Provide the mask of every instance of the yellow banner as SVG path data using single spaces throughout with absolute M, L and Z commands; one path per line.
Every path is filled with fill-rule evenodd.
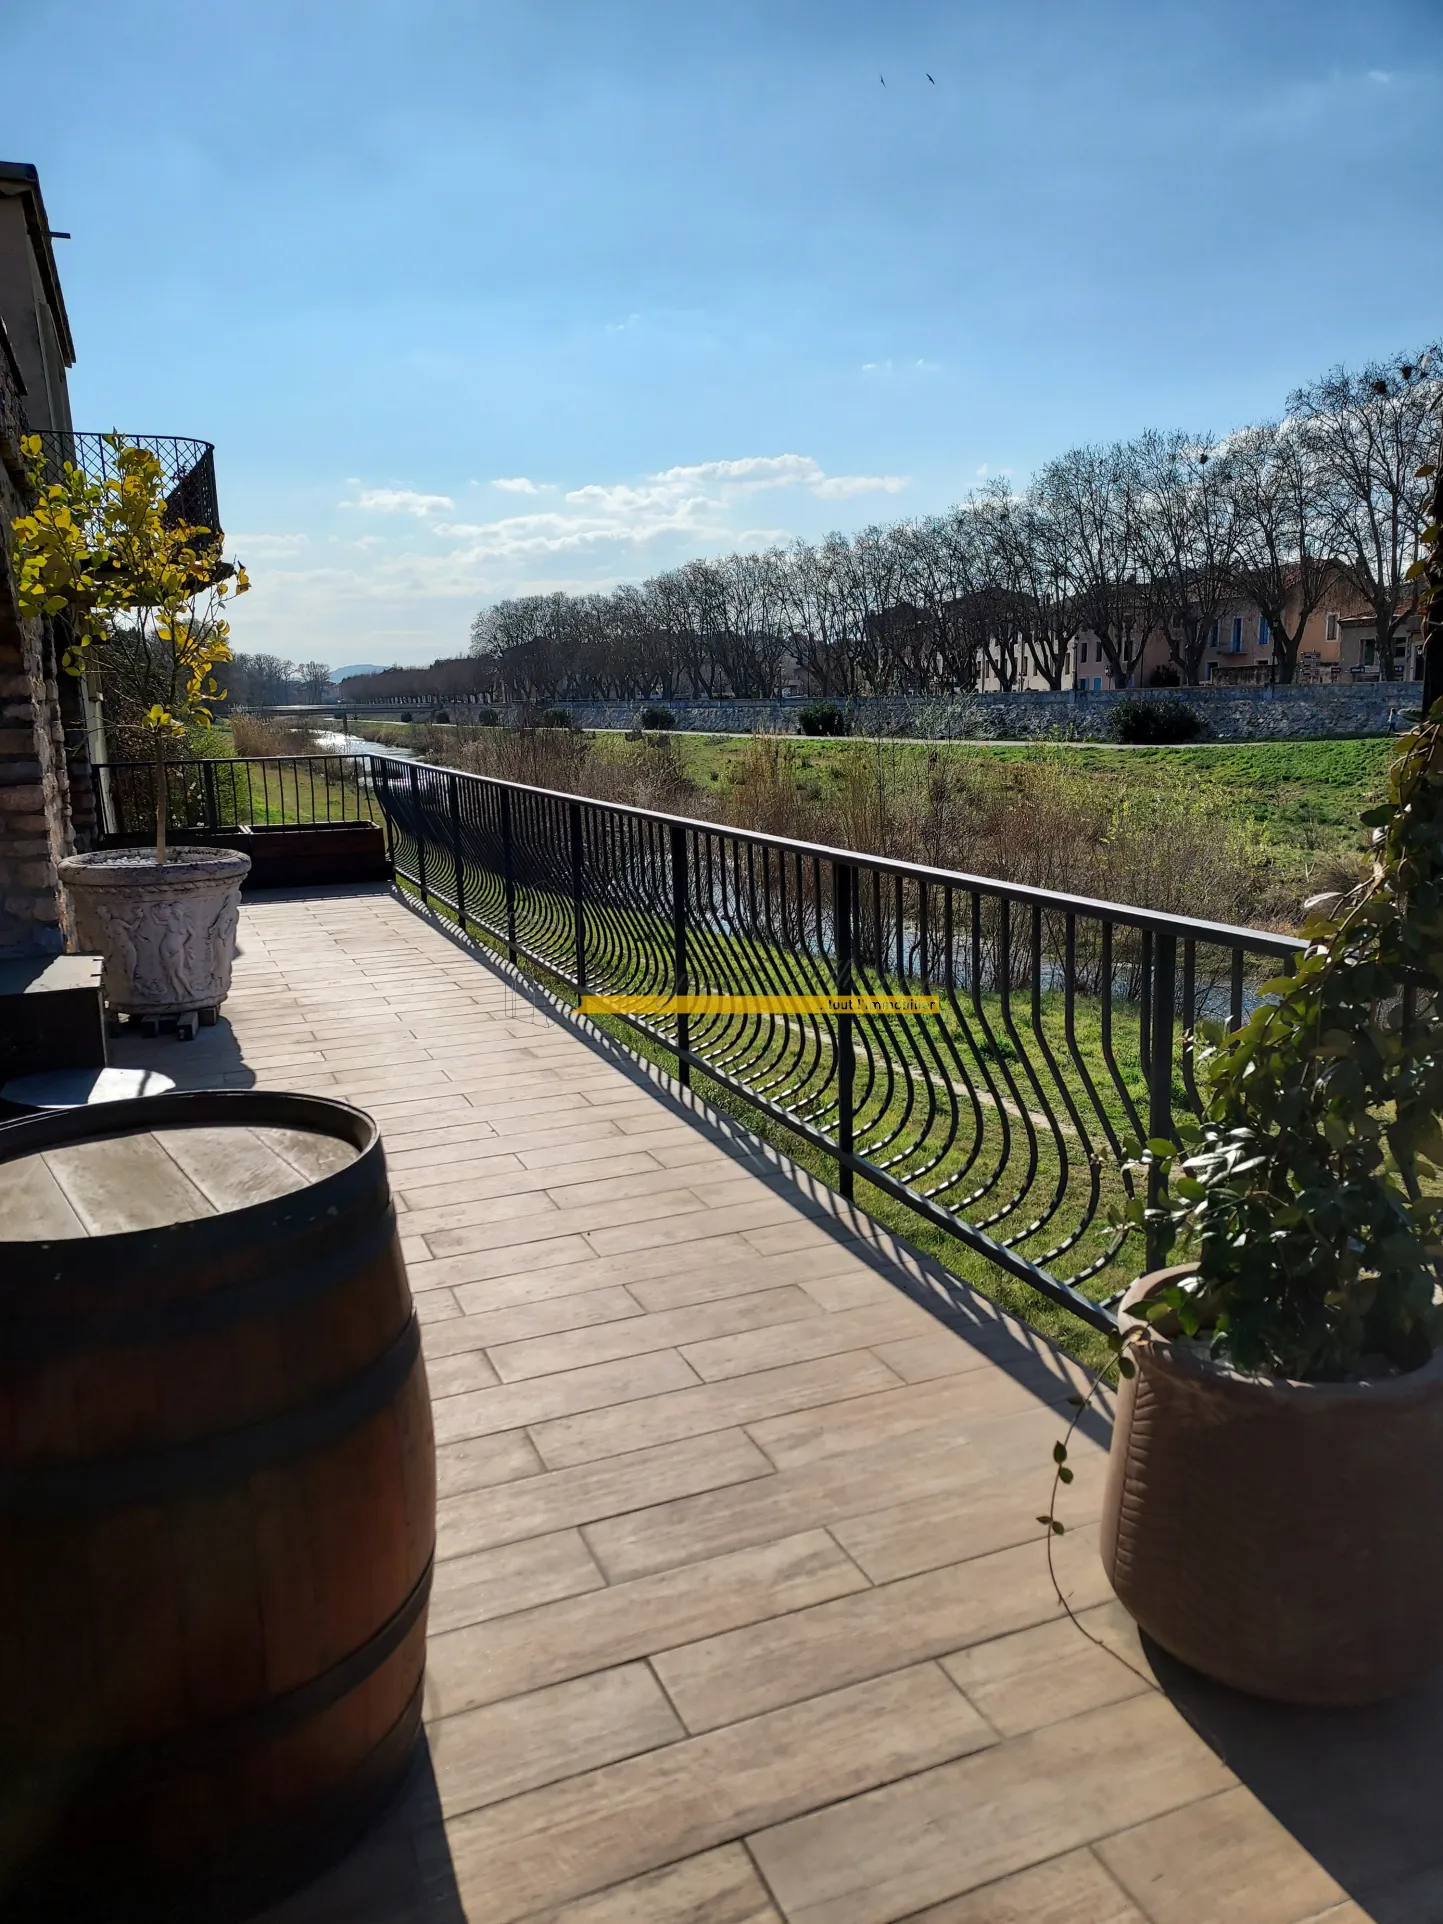
M 884 1016 L 941 1014 L 941 997 L 933 992 L 903 996 L 862 994 L 842 995 L 789 995 L 771 996 L 714 994 L 662 995 L 584 995 L 579 1006 L 582 1014 L 667 1016 L 758 1015 Z

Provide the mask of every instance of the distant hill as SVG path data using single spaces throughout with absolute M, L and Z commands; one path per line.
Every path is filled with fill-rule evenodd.
M 333 682 L 338 683 L 354 676 L 380 673 L 384 671 L 381 665 L 373 664 L 350 664 L 333 670 L 331 676 Z

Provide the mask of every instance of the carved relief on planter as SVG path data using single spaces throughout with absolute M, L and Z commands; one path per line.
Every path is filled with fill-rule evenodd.
M 60 874 L 71 901 L 80 950 L 104 955 L 104 994 L 111 1010 L 139 1015 L 167 1015 L 218 1007 L 229 993 L 241 884 L 250 867 L 249 856 L 229 850 L 174 848 L 160 867 L 149 850 L 115 849 L 69 857 L 60 864 Z

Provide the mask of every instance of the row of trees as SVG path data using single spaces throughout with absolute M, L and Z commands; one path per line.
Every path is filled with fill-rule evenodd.
M 300 702 L 320 702 L 326 699 L 331 683 L 331 667 L 317 660 L 298 664 L 270 654 L 237 654 L 226 666 L 224 680 L 229 704 L 236 708 L 274 706 Z
M 1438 452 L 1443 410 L 1443 368 L 1438 348 L 1349 371 L 1340 368 L 1292 394 L 1284 420 L 1244 428 L 1223 439 L 1150 431 L 1129 442 L 1076 448 L 1047 463 L 1020 493 L 998 481 L 945 513 L 712 560 L 698 560 L 606 594 L 517 596 L 484 609 L 472 625 L 472 648 L 490 692 L 511 701 L 779 694 L 793 664 L 809 688 L 827 695 L 928 694 L 1020 685 L 1030 671 L 1061 688 L 1077 634 L 1095 635 L 1118 687 L 1135 681 L 1149 642 L 1162 638 L 1173 677 L 1194 685 L 1223 612 L 1245 601 L 1265 615 L 1275 641 L 1277 679 L 1293 680 L 1304 626 L 1329 593 L 1372 610 L 1382 675 L 1394 674 L 1394 639 L 1417 601 L 1409 571 L 1418 556 L 1427 488 L 1417 470 Z

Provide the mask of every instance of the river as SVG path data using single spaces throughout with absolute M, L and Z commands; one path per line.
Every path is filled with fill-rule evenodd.
M 409 748 L 378 744 L 361 737 L 338 731 L 323 731 L 316 734 L 315 739 L 319 751 L 326 754 L 370 754 L 407 761 L 423 759 Z

